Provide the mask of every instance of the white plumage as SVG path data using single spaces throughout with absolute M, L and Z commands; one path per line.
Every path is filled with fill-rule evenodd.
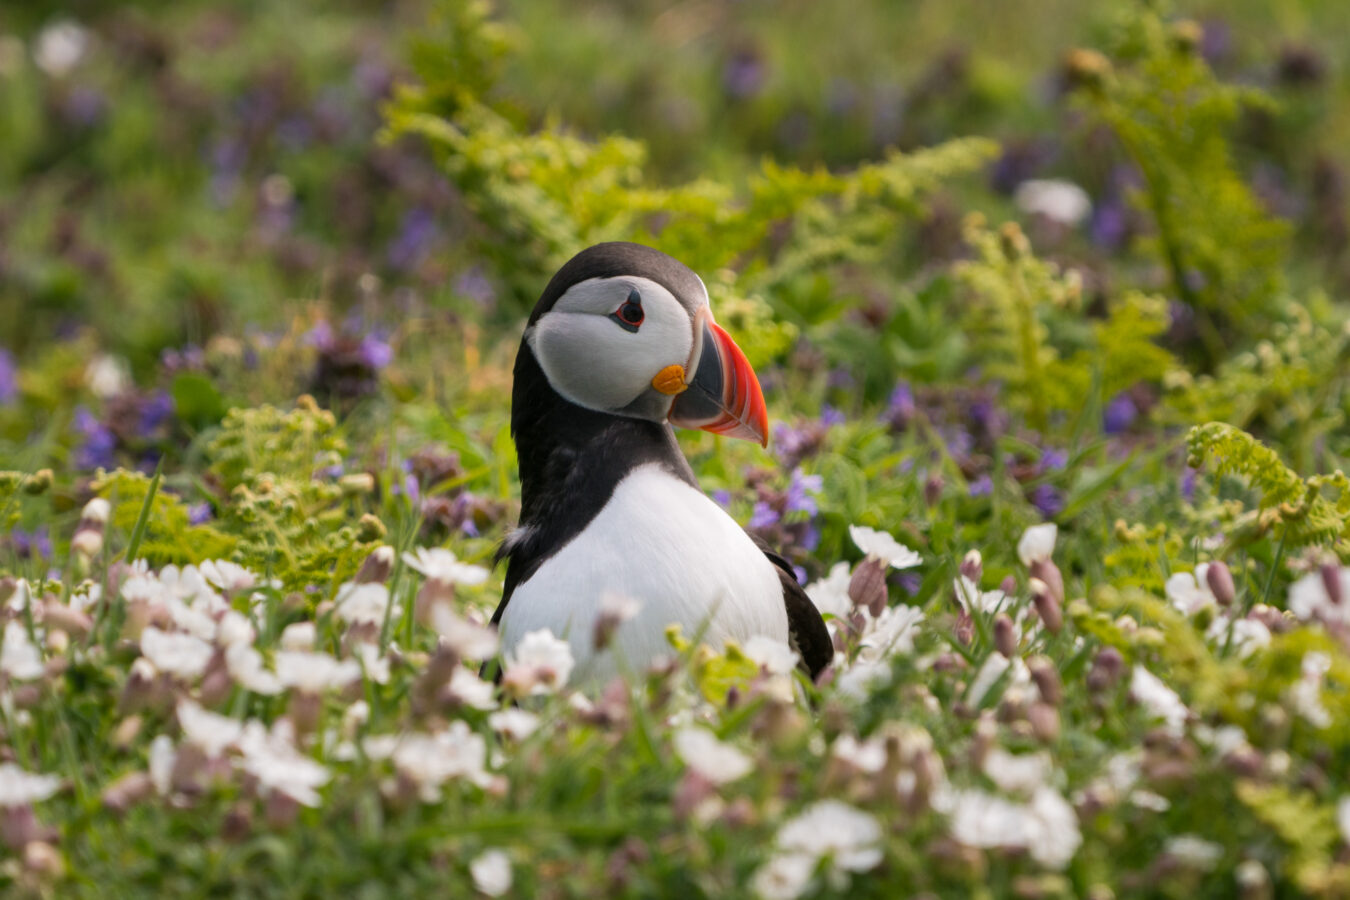
M 568 641 L 576 662 L 573 683 L 601 683 L 620 671 L 619 660 L 635 660 L 638 668 L 671 652 L 664 633 L 668 624 L 679 624 L 686 635 L 718 647 L 729 637 L 742 643 L 757 634 L 788 642 L 788 622 L 778 570 L 726 512 L 701 492 L 654 464 L 635 469 L 620 482 L 606 505 L 581 533 L 551 556 L 515 590 L 500 619 L 503 650 L 508 654 L 525 633 L 545 627 Z M 619 627 L 608 650 L 595 654 L 593 644 L 594 625 L 606 593 L 630 598 L 639 605 L 638 613 Z

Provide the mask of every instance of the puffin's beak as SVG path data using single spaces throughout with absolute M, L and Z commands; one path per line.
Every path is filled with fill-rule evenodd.
M 671 424 L 679 427 L 698 428 L 726 436 L 751 439 L 767 447 L 768 425 L 766 405 L 758 379 L 743 352 L 726 332 L 714 322 L 710 311 L 704 306 L 695 321 L 697 344 L 688 369 L 692 374 L 685 389 L 676 395 L 668 417 Z

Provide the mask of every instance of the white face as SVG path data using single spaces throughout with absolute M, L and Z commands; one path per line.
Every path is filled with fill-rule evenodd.
M 693 352 L 695 332 L 692 313 L 664 287 L 649 279 L 631 276 L 589 279 L 570 287 L 527 333 L 526 338 L 547 378 L 559 394 L 576 405 L 602 411 L 664 420 L 673 399 L 654 390 L 652 380 L 663 369 L 673 364 L 689 366 Z

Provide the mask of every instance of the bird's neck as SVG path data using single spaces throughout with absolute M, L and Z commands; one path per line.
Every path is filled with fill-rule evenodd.
M 552 388 L 527 343 L 522 342 L 514 373 L 511 426 L 518 459 L 522 495 L 521 527 L 554 531 L 557 523 L 563 520 L 580 529 L 605 505 L 617 484 L 638 465 L 656 463 L 676 477 L 698 486 L 668 424 L 585 409 L 563 398 Z M 555 540 L 574 536 L 558 533 Z

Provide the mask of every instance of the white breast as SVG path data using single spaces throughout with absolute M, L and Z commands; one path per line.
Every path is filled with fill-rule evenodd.
M 608 503 L 586 528 L 515 589 L 500 621 L 502 648 L 508 654 L 524 634 L 544 627 L 568 641 L 577 664 L 572 681 L 581 684 L 605 681 L 623 668 L 638 672 L 671 651 L 664 634 L 668 624 L 680 624 L 685 635 L 719 648 L 727 637 L 742 643 L 757 633 L 788 641 L 787 617 L 777 570 L 729 515 L 701 492 L 653 464 L 638 468 L 619 483 Z M 610 593 L 633 599 L 639 606 L 638 613 L 619 628 L 608 650 L 594 654 L 593 629 L 603 596 Z

